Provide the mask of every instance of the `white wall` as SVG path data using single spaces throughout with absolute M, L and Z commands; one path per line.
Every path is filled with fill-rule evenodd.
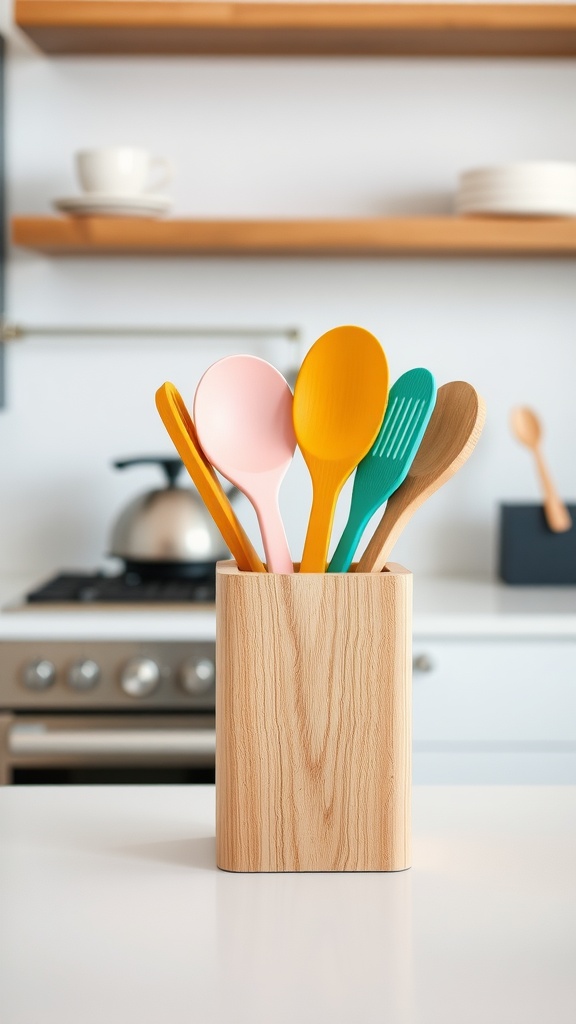
M 576 65 L 573 61 L 46 58 L 11 31 L 7 76 L 7 141 L 8 213 L 49 212 L 52 197 L 77 194 L 71 155 L 79 147 L 128 141 L 144 145 L 175 160 L 174 214 L 197 216 L 364 215 L 447 212 L 460 168 L 515 159 L 575 159 Z M 394 555 L 418 572 L 492 573 L 494 567 L 496 506 L 500 498 L 536 498 L 535 475 L 527 454 L 508 436 L 507 413 L 513 403 L 532 403 L 546 420 L 546 448 L 561 492 L 576 498 L 574 382 L 576 378 L 576 263 L 557 260 L 345 260 L 53 259 L 18 250 L 10 252 L 7 279 L 7 316 L 21 324 L 295 325 L 303 331 L 302 353 L 321 332 L 338 323 L 358 322 L 379 336 L 388 353 L 393 378 L 413 365 L 429 365 L 440 382 L 463 377 L 474 383 L 488 400 L 488 421 L 480 447 L 462 473 L 420 510 Z M 106 550 L 108 527 L 129 496 L 157 484 L 156 469 L 141 469 L 122 475 L 109 468 L 113 456 L 171 451 L 152 398 L 162 380 L 172 379 L 190 402 L 198 376 L 213 359 L 247 345 L 229 341 L 167 341 L 159 335 L 157 341 L 27 340 L 8 351 L 8 408 L 0 414 L 0 570 L 46 573 L 60 567 L 96 565 Z M 310 491 L 304 466 L 297 461 L 284 484 L 282 503 L 294 555 L 301 553 Z M 287 342 L 250 344 L 250 350 L 286 367 L 292 357 Z M 341 502 L 336 532 L 346 516 Z

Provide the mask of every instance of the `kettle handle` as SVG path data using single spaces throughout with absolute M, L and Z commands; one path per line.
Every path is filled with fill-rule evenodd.
M 113 461 L 114 468 L 123 469 L 134 465 L 145 464 L 159 464 L 166 474 L 168 487 L 172 487 L 176 486 L 177 477 L 183 467 L 183 463 L 181 459 L 161 456 L 143 456 L 117 460 Z M 231 499 L 241 492 L 234 484 L 223 487 L 228 498 Z
M 143 456 L 116 460 L 113 463 L 115 468 L 122 469 L 141 464 L 155 464 L 160 466 L 166 474 L 168 487 L 175 487 L 177 478 L 183 466 L 182 460 L 178 458 L 159 456 Z

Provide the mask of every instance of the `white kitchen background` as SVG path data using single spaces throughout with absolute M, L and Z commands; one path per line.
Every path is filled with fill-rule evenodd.
M 72 155 L 77 148 L 120 143 L 140 144 L 175 161 L 173 214 L 194 217 L 363 216 L 448 213 L 460 168 L 523 159 L 576 160 L 576 63 L 568 60 L 400 59 L 46 58 L 10 26 L 10 4 L 2 3 L 2 28 L 9 41 L 6 92 L 7 213 L 49 213 L 52 197 L 77 194 Z M 300 359 L 316 337 L 335 324 L 353 322 L 373 330 L 387 349 L 393 379 L 411 366 L 427 365 L 441 382 L 461 378 L 471 380 L 487 400 L 488 418 L 482 442 L 464 471 L 420 511 L 397 546 L 395 558 L 421 574 L 493 575 L 495 568 L 497 502 L 501 499 L 536 499 L 536 482 L 530 457 L 509 435 L 507 417 L 513 403 L 532 404 L 545 420 L 545 448 L 562 495 L 575 499 L 576 264 L 573 260 L 511 259 L 56 259 L 12 249 L 7 264 L 7 316 L 22 325 L 294 326 L 301 330 Z M 110 524 L 129 497 L 161 482 L 155 467 L 119 472 L 111 468 L 112 457 L 172 451 L 154 405 L 155 388 L 170 378 L 191 403 L 196 382 L 209 363 L 226 353 L 250 350 L 286 369 L 294 356 L 287 341 L 167 340 L 160 330 L 155 340 L 24 340 L 7 351 L 7 408 L 0 413 L 0 571 L 48 574 L 55 568 L 96 566 L 106 552 Z M 294 556 L 301 552 L 311 492 L 303 463 L 298 458 L 283 484 L 281 503 Z M 335 536 L 346 516 L 346 495 L 339 506 Z M 251 536 L 258 541 L 254 516 L 245 510 Z

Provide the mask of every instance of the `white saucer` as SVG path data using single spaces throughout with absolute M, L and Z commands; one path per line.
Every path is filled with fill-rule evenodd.
M 55 199 L 52 204 L 60 211 L 78 216 L 143 217 L 157 217 L 167 213 L 172 204 L 172 200 L 167 196 L 149 193 L 136 196 L 122 196 L 100 193 L 95 193 L 69 198 Z
M 499 216 L 556 217 L 576 217 L 576 195 L 568 196 L 539 195 L 534 194 L 500 195 L 481 194 L 473 195 L 459 192 L 455 198 L 455 209 L 458 214 L 481 214 Z

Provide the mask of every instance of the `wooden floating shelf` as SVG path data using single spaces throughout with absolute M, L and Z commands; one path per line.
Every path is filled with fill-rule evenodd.
M 568 57 L 576 55 L 576 4 L 457 3 L 447 4 L 379 3 L 237 2 L 170 0 L 15 0 L 15 23 L 46 52 L 57 54 L 75 53 L 134 54 L 221 54 L 364 55 L 549 56 Z
M 448 217 L 330 220 L 162 220 L 126 218 L 19 217 L 12 220 L 12 240 L 14 245 L 36 250 L 52 255 L 98 255 L 283 256 L 332 256 L 336 257 L 405 256 L 576 256 L 576 219 L 543 219 Z

